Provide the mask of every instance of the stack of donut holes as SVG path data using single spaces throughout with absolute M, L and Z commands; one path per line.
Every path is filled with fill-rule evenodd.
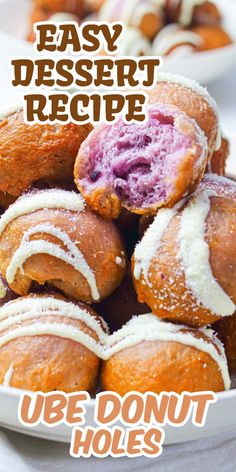
M 223 391 L 230 388 L 230 374 L 236 370 L 236 227 L 236 181 L 225 177 L 225 165 L 229 151 L 228 141 L 221 133 L 216 103 L 206 90 L 195 82 L 182 77 L 160 73 L 155 89 L 149 92 L 148 120 L 140 124 L 128 124 L 119 119 L 116 123 L 100 125 L 94 129 L 89 125 L 28 125 L 24 123 L 21 102 L 14 103 L 0 112 L 0 202 L 1 206 L 0 231 L 0 380 L 1 385 L 43 392 L 58 390 L 69 392 L 86 390 L 93 394 L 99 389 L 111 390 L 123 395 L 132 390 L 143 392 Z
M 123 21 L 127 27 L 126 33 L 121 40 L 119 54 L 128 56 L 153 55 L 168 56 L 178 58 L 188 57 L 191 53 L 221 48 L 233 43 L 230 36 L 224 29 L 222 23 L 222 15 L 215 3 L 207 0 L 76 0 L 32 0 L 32 10 L 30 20 L 30 33 L 28 39 L 33 42 L 35 38 L 32 27 L 35 22 L 49 20 L 53 22 L 64 21 L 76 21 L 79 25 L 84 21 L 96 20 L 101 21 Z

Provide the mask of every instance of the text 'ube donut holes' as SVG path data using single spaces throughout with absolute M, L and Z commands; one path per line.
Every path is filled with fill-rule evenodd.
M 82 141 L 86 138 L 92 129 L 92 125 L 88 124 L 80 126 L 72 123 L 63 126 L 58 124 L 42 126 L 38 124 L 28 125 L 24 123 L 23 111 L 21 102 L 15 102 L 6 109 L 0 110 L 0 191 L 16 197 L 20 195 L 35 182 L 41 179 L 56 181 L 59 180 L 67 180 L 71 182 L 75 159 Z
M 61 390 L 65 392 L 72 392 L 83 390 L 94 393 L 97 387 L 97 383 L 100 363 L 98 346 L 105 336 L 106 326 L 102 319 L 97 316 L 95 311 L 81 303 L 74 304 L 61 296 L 44 293 L 44 295 L 38 295 L 32 294 L 27 297 L 22 297 L 6 304 L 0 310 L 1 329 L 0 334 L 0 383 L 4 385 L 31 391 L 39 391 L 48 392 L 56 390 Z
M 232 316 L 235 310 L 236 298 L 235 284 L 236 280 L 236 250 L 235 246 L 236 230 L 236 186 L 234 181 L 212 174 L 207 174 L 194 195 L 189 199 L 183 200 L 181 204 L 170 209 L 163 209 L 158 212 L 153 222 L 148 228 L 140 243 L 136 246 L 133 257 L 133 278 L 140 303 L 147 303 L 153 312 L 159 317 L 193 326 L 201 326 L 213 323 L 223 317 Z
M 165 206 L 172 206 L 185 195 L 194 190 L 204 173 L 207 161 L 208 149 L 204 133 L 194 121 L 176 107 L 169 105 L 156 104 L 147 108 L 148 118 L 146 123 L 139 125 L 134 124 L 128 125 L 121 120 L 113 125 L 102 125 L 94 130 L 85 141 L 79 151 L 74 168 L 75 183 L 90 207 L 107 219 L 118 218 L 122 207 L 138 214 L 155 214 L 158 208 Z
M 57 189 L 27 193 L 12 204 L 0 219 L 0 270 L 11 288 L 19 295 L 28 295 L 32 282 L 42 285 L 49 283 L 60 290 L 69 297 L 90 303 L 98 301 L 108 296 L 120 283 L 125 275 L 126 259 L 125 250 L 118 229 L 114 224 L 103 219 L 89 210 L 85 205 L 81 196 L 73 192 Z
M 176 325 L 161 321 L 149 314 L 135 317 L 109 338 L 109 344 L 111 348 L 109 359 L 103 362 L 102 375 L 102 385 L 105 390 L 115 391 L 121 395 L 125 395 L 128 391 L 136 391 L 143 393 L 150 391 L 158 394 L 164 391 L 172 391 L 179 393 L 184 391 L 193 392 L 208 390 L 213 391 L 221 391 L 230 387 L 230 382 L 226 359 L 223 346 L 214 334 L 214 331 L 206 328 L 198 329 L 191 329 L 181 325 Z

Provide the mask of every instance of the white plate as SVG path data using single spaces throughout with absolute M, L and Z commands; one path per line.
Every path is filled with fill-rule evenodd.
M 235 44 L 216 50 L 198 53 L 194 54 L 188 58 L 180 60 L 174 59 L 165 59 L 163 69 L 167 72 L 177 73 L 196 80 L 205 84 L 217 79 L 228 73 L 231 68 L 236 64 L 236 42 Z M 0 0 L 0 40 L 10 47 L 14 46 L 16 53 L 20 49 L 23 53 L 28 54 L 32 53 L 32 46 L 27 43 L 24 39 L 29 31 L 29 19 L 30 4 L 29 0 Z M 235 0 L 216 0 L 222 10 L 224 18 L 224 25 L 226 29 L 236 41 L 236 34 L 235 28 L 236 16 L 236 5 Z M 16 36 L 19 40 L 16 42 Z

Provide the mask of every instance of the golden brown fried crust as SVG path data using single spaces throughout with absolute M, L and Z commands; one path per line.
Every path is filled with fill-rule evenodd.
M 102 374 L 102 385 L 104 390 L 108 390 L 115 391 L 121 395 L 133 390 L 142 393 L 150 391 L 158 394 L 164 391 L 172 391 L 179 393 L 186 391 L 193 392 L 209 390 L 217 392 L 224 390 L 224 385 L 218 364 L 207 354 L 193 347 L 186 346 L 175 342 L 145 341 L 119 352 L 103 363 Z
M 83 196 L 86 202 L 93 210 L 104 218 L 108 220 L 117 219 L 121 213 L 122 208 L 121 201 L 117 195 L 113 191 L 108 188 L 103 187 L 95 189 L 92 193 L 89 194 L 85 193 L 83 187 L 79 185 L 78 180 L 76 180 L 80 178 L 79 171 L 78 158 L 77 158 L 74 171 L 75 179 L 76 186 Z
M 219 339 L 223 342 L 225 349 L 229 367 L 230 372 L 233 374 L 236 372 L 236 312 L 233 316 L 227 317 L 222 319 L 215 324 L 214 328 L 218 334 Z
M 94 393 L 96 388 L 100 362 L 96 355 L 80 344 L 70 340 L 51 335 L 36 335 L 36 336 L 16 338 L 0 348 L 0 383 L 3 383 L 5 376 L 11 365 L 13 365 L 13 373 L 10 384 L 13 387 L 34 391 L 51 392 L 49 391 L 59 390 L 67 392 L 82 391 L 82 390 Z M 63 317 L 63 314 L 40 317 L 36 321 L 53 323 L 57 322 L 76 327 L 97 340 L 95 332 L 84 323 L 67 317 Z M 30 324 L 35 320 L 25 321 L 20 323 L 21 328 Z M 86 310 L 96 317 L 96 312 L 86 305 Z M 81 308 L 85 307 L 83 304 L 78 304 Z
M 157 83 L 156 87 L 148 92 L 150 104 L 160 103 L 173 105 L 178 107 L 183 112 L 187 114 L 190 118 L 194 119 L 199 126 L 204 132 L 208 140 L 209 155 L 209 159 L 215 150 L 218 130 L 218 118 L 215 112 L 205 98 L 205 97 L 190 89 L 182 85 L 166 82 L 161 82 Z
M 81 19 L 82 18 L 84 17 L 86 13 L 85 4 L 85 0 L 33 0 L 34 4 L 34 7 L 37 8 L 43 9 L 47 12 L 53 13 L 62 12 L 66 12 L 78 15 Z
M 173 218 L 163 237 L 157 253 L 153 257 L 150 265 L 149 276 L 152 286 L 148 286 L 142 274 L 139 280 L 134 279 L 134 283 L 140 303 L 146 303 L 158 317 L 186 324 L 192 326 L 202 326 L 208 324 L 212 324 L 220 318 L 209 310 L 203 307 L 195 307 L 194 298 L 187 288 L 185 280 L 185 274 L 181 268 L 178 258 L 178 243 L 176 239 L 179 228 L 181 211 L 177 216 Z M 232 299 L 236 304 L 236 288 L 235 284 L 236 276 L 236 247 L 235 243 L 236 225 L 236 202 L 222 197 L 211 197 L 211 210 L 206 223 L 206 240 L 208 243 L 210 251 L 210 262 L 213 274 L 215 278 L 223 289 Z
M 74 162 L 80 146 L 93 128 L 90 124 L 80 126 L 75 124 L 61 125 L 43 125 L 35 124 L 31 126 L 24 123 L 23 116 L 23 111 L 19 111 L 0 122 L 0 191 L 17 197 L 36 181 L 40 179 L 55 180 L 65 180 L 72 181 Z
M 222 141 L 221 148 L 213 153 L 210 163 L 209 162 L 207 171 L 210 172 L 220 175 L 224 176 L 225 175 L 226 165 L 227 160 L 229 156 L 230 148 L 230 144 L 227 138 L 222 138 Z
M 191 32 L 192 31 L 197 34 L 201 37 L 201 44 L 195 49 L 198 51 L 204 51 L 221 48 L 232 44 L 232 41 L 228 34 L 220 27 L 214 26 L 198 25 L 200 26 L 195 26 L 191 28 Z
M 125 251 L 119 232 L 114 224 L 105 220 L 88 210 L 79 213 L 62 210 L 47 209 L 37 211 L 33 213 L 19 217 L 7 226 L 0 239 L 0 269 L 6 278 L 6 270 L 26 231 L 39 224 L 51 224 L 65 232 L 81 251 L 88 264 L 95 275 L 97 286 L 101 300 L 113 292 L 121 282 L 125 274 L 125 256 L 121 256 L 122 251 Z M 10 288 L 19 295 L 25 295 L 29 293 L 32 281 L 42 285 L 47 282 L 60 290 L 68 297 L 90 303 L 95 301 L 92 296 L 90 287 L 82 274 L 77 271 L 70 265 L 48 254 L 36 254 L 27 259 L 24 265 L 24 275 L 18 270 L 15 280 L 10 284 Z M 31 240 L 42 239 L 63 246 L 56 237 L 43 233 L 31 236 Z M 116 264 L 116 257 L 122 257 L 124 264 Z

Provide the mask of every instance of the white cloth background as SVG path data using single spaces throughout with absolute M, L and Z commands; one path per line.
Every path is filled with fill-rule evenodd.
M 155 459 L 138 458 L 136 459 L 114 459 L 110 458 L 100 459 L 93 458 L 89 459 L 75 459 L 69 456 L 69 445 L 67 445 L 31 438 L 15 433 L 0 429 L 0 472 L 85 472 L 120 472 L 124 470 L 128 472 L 236 472 L 236 430 L 220 435 L 215 436 L 207 439 L 186 443 L 182 445 L 164 446 L 163 454 L 159 458 Z
M 5 430 L 0 428 L 0 472 L 78 472 L 83 471 L 90 472 L 119 472 L 123 470 L 139 472 L 207 472 L 211 471 L 218 472 L 236 472 L 236 430 L 220 435 L 210 438 L 181 445 L 166 446 L 161 457 L 157 459 L 147 459 L 143 458 L 135 459 L 74 459 L 69 456 L 69 446 L 42 440 L 35 439 Z M 211 85 L 209 89 L 218 102 L 223 129 L 236 132 L 236 95 L 235 91 L 236 73 L 236 68 L 227 78 Z M 1 66 L 0 81 L 1 99 L 6 101 L 11 91 L 7 83 L 8 78 L 7 60 L 10 55 L 15 55 L 16 51 L 8 51 L 1 43 L 0 58 Z M 236 168 L 236 151 L 235 153 L 235 170 Z

